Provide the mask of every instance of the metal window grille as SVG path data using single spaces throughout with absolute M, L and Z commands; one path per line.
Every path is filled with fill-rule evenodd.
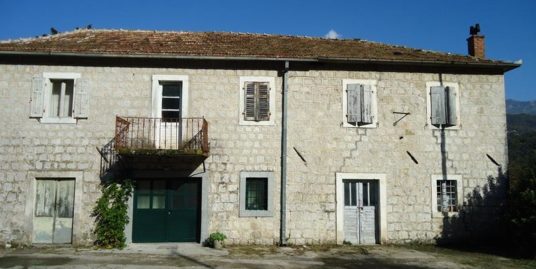
M 457 180 L 437 180 L 437 187 L 436 191 L 437 197 L 437 210 L 441 212 L 444 205 L 447 212 L 454 212 L 458 211 L 457 204 Z
M 246 178 L 246 210 L 268 210 L 267 204 L 268 204 L 267 198 L 268 180 L 267 178 Z

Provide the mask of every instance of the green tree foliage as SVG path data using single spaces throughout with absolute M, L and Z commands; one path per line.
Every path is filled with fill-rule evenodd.
M 521 246 L 523 250 L 528 250 L 528 255 L 536 256 L 536 115 L 531 115 L 521 114 L 519 115 L 508 115 L 508 122 L 509 165 L 508 171 L 510 183 L 509 198 L 509 209 L 506 217 L 509 221 L 514 235 L 515 242 Z
M 128 207 L 128 200 L 132 193 L 132 183 L 129 181 L 123 181 L 121 182 L 113 182 L 103 183 L 102 188 L 102 195 L 98 200 L 96 205 L 93 210 L 93 215 L 96 219 L 96 226 L 94 232 L 96 236 L 95 245 L 104 248 L 124 248 L 126 239 L 124 229 L 129 220 L 127 211 Z

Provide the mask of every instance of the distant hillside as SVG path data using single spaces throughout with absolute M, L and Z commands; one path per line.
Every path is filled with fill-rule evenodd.
M 536 133 L 536 115 L 524 114 L 507 114 L 507 125 L 508 131 L 509 133 L 526 134 L 532 132 Z
M 507 114 L 531 114 L 536 115 L 536 101 L 518 101 L 510 99 L 506 99 L 506 110 Z

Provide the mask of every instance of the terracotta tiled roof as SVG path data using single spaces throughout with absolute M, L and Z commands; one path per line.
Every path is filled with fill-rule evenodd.
M 83 29 L 49 36 L 0 42 L 0 53 L 17 53 L 76 54 L 97 56 L 102 55 L 172 56 L 193 57 L 205 56 L 216 57 L 237 57 L 281 59 L 301 59 L 305 60 L 326 59 L 387 61 L 443 63 L 493 64 L 510 64 L 505 62 L 476 58 L 468 56 L 422 50 L 367 41 L 344 39 L 344 40 L 279 35 L 213 32 L 173 32 L 130 30 L 91 30 Z

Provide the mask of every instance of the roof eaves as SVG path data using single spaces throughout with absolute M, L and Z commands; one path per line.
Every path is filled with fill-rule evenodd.
M 102 58 L 111 58 L 166 59 L 213 60 L 250 61 L 282 61 L 305 62 L 345 63 L 366 64 L 408 65 L 425 66 L 459 67 L 480 68 L 497 68 L 506 72 L 522 66 L 518 63 L 501 61 L 475 62 L 470 62 L 431 60 L 374 59 L 331 57 L 304 57 L 300 58 L 292 57 L 272 57 L 250 56 L 215 56 L 193 55 L 154 54 L 122 54 L 100 53 L 57 52 L 32 52 L 10 51 L 0 51 L 0 55 L 52 56 L 63 57 L 79 57 Z

